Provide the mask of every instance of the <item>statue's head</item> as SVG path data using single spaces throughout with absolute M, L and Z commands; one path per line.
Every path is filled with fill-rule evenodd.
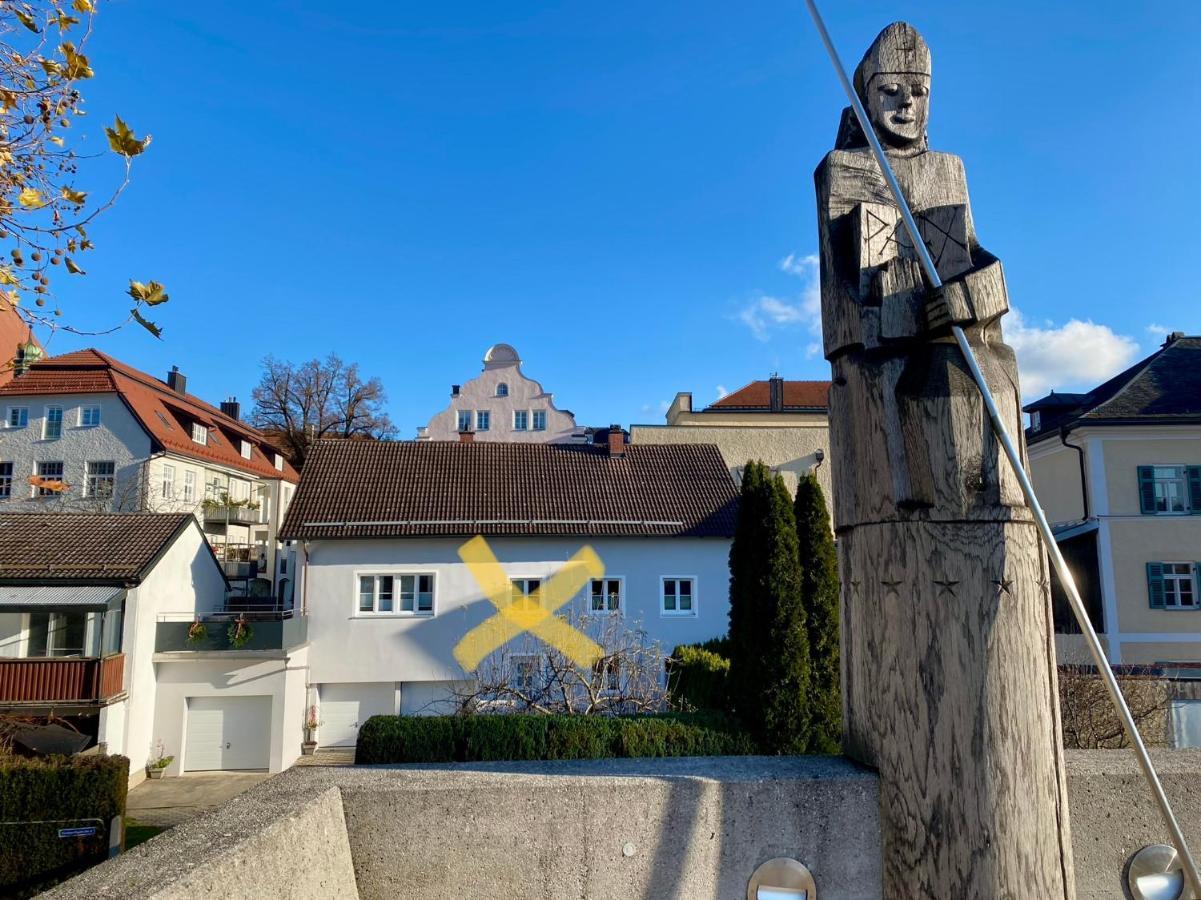
M 931 76 L 931 55 L 928 47 L 919 33 L 907 23 L 897 22 L 888 26 L 878 35 L 855 71 L 854 85 L 881 140 L 894 148 L 905 149 L 925 146 L 928 120 Z

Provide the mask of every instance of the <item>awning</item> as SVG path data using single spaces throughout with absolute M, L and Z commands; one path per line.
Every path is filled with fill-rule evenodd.
M 124 587 L 91 585 L 73 586 L 14 586 L 0 585 L 0 610 L 14 611 L 49 610 L 63 607 L 81 611 L 96 610 L 105 610 L 125 593 Z

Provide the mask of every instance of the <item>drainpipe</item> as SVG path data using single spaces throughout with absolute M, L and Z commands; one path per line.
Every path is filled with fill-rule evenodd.
M 1060 428 L 1061 443 L 1065 446 L 1075 450 L 1078 456 L 1080 476 L 1083 519 L 1090 519 L 1090 509 L 1086 471 L 1084 447 L 1069 443 L 1067 439 L 1071 431 L 1070 426 L 1065 425 Z

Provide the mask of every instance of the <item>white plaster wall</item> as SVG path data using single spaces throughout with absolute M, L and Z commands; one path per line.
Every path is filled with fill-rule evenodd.
M 432 418 L 428 426 L 429 440 L 458 440 L 458 410 L 472 410 L 472 430 L 475 431 L 475 410 L 488 410 L 492 416 L 488 432 L 476 432 L 474 439 L 479 441 L 556 442 L 571 440 L 576 427 L 575 416 L 554 406 L 553 395 L 544 391 L 541 384 L 525 376 L 518 363 L 490 365 L 478 376 L 463 384 L 458 397 L 452 397 L 450 406 Z M 512 414 L 516 410 L 529 410 L 532 426 L 532 410 L 544 410 L 548 413 L 546 431 L 514 431 Z M 508 397 L 496 397 L 496 386 L 502 382 L 508 385 Z
M 131 762 L 131 769 L 144 767 L 149 757 L 151 746 L 156 737 L 154 726 L 156 683 L 154 652 L 156 625 L 159 616 L 168 613 L 186 615 L 218 609 L 224 601 L 225 582 L 198 526 L 190 522 L 141 584 L 127 593 L 123 645 L 125 657 L 124 686 L 129 695 L 130 708 L 125 723 L 125 752 Z
M 288 768 L 300 754 L 306 697 L 305 680 L 308 648 L 301 647 L 286 658 L 256 659 L 248 654 L 224 653 L 189 659 L 156 662 L 158 687 L 154 711 L 154 738 L 162 740 L 166 754 L 176 756 L 165 774 L 178 775 L 187 770 L 185 729 L 188 698 L 222 696 L 271 696 L 271 737 L 269 769 L 273 774 Z
M 89 461 L 114 461 L 116 477 L 114 501 L 123 510 L 137 509 L 140 500 L 141 464 L 150 453 L 150 438 L 117 394 L 84 394 L 80 395 L 53 395 L 9 396 L 0 400 L 0 414 L 7 423 L 8 408 L 22 406 L 29 409 L 28 425 L 23 428 L 0 427 L 0 461 L 13 462 L 13 486 L 11 498 L 0 498 L 0 511 L 23 512 L 69 509 L 83 503 L 89 511 L 98 511 L 96 502 L 82 496 L 86 481 L 85 463 Z M 39 461 L 63 461 L 65 481 L 73 487 L 67 494 L 57 497 L 36 498 L 28 481 Z M 42 440 L 47 405 L 63 407 L 62 437 L 54 440 Z M 81 406 L 101 406 L 101 425 L 94 427 L 79 426 Z
M 452 682 L 448 681 L 438 682 L 406 682 L 401 684 L 401 692 L 400 715 L 435 715 L 452 714 L 455 710 L 453 699 L 455 691 L 464 691 L 470 688 L 471 682 L 467 681 Z
M 126 746 L 126 727 L 130 704 L 128 699 L 100 708 L 97 736 L 98 743 L 105 743 L 108 754 L 121 755 L 129 755 Z M 145 779 L 144 762 L 136 767 L 131 760 L 129 775 L 129 783 L 131 787 Z
M 452 682 L 466 676 L 453 657 L 453 648 L 467 631 L 496 612 L 456 553 L 463 539 L 411 539 L 364 541 L 321 541 L 309 543 L 306 597 L 309 615 L 311 682 Z M 508 577 L 548 578 L 585 544 L 590 544 L 603 561 L 608 577 L 624 577 L 627 622 L 644 627 L 650 640 L 660 640 L 668 652 L 677 644 L 701 641 L 726 633 L 728 621 L 728 539 L 669 539 L 598 538 L 593 540 L 549 538 L 498 538 L 489 542 Z M 362 615 L 357 614 L 357 578 L 360 573 L 383 573 L 404 571 L 435 573 L 435 614 L 431 617 Z M 660 615 L 661 577 L 687 576 L 696 577 L 695 616 L 673 617 Z M 581 612 L 586 608 L 585 591 L 573 601 Z

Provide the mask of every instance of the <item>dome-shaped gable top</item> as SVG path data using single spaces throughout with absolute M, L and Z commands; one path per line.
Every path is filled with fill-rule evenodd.
M 503 366 L 520 365 L 521 359 L 513 346 L 506 343 L 499 343 L 490 347 L 486 353 L 483 361 L 485 368 L 493 368 Z

